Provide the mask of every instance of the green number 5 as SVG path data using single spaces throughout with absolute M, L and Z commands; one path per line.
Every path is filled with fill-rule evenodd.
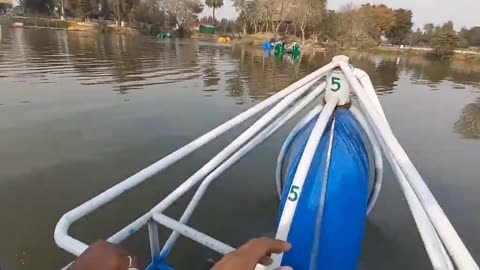
M 335 92 L 341 89 L 341 87 L 340 78 L 336 77 L 334 77 L 332 76 L 331 80 L 332 86 L 331 90 Z
M 288 199 L 293 202 L 297 201 L 299 196 L 298 191 L 299 191 L 299 187 L 294 185 L 293 184 L 290 190 Z

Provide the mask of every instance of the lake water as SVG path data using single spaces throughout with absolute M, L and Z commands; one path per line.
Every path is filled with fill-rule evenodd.
M 62 214 L 87 200 L 325 64 L 332 56 L 321 54 L 304 56 L 299 63 L 265 57 L 262 51 L 249 48 L 236 48 L 186 40 L 160 41 L 154 38 L 95 34 L 33 29 L 10 29 L 3 27 L 0 52 L 0 268 L 5 269 L 58 269 L 74 258 L 54 245 L 53 230 Z M 421 57 L 399 58 L 392 56 L 357 54 L 351 62 L 369 73 L 379 93 L 388 118 L 397 136 L 476 259 L 480 262 L 480 166 L 480 64 L 458 63 L 448 64 L 429 62 Z M 212 188 L 191 221 L 192 226 L 235 246 L 250 238 L 274 233 L 278 204 L 274 183 L 274 168 L 280 147 L 293 122 L 227 172 Z M 388 168 L 379 201 L 369 218 L 361 269 L 431 269 L 427 256 L 401 191 Z M 149 209 L 211 158 L 246 127 L 247 123 L 212 142 L 206 147 L 74 225 L 70 233 L 87 243 L 109 236 Z M 217 258 L 214 253 L 183 239 L 173 251 L 171 262 L 180 269 L 201 269 L 208 258 Z M 124 243 L 124 247 L 138 254 L 146 264 L 149 256 L 146 229 Z M 167 211 L 168 215 L 177 218 L 187 199 Z M 165 241 L 168 231 L 161 230 L 161 239 Z

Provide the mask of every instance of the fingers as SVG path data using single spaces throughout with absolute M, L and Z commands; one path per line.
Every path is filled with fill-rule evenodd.
M 245 245 L 240 248 L 240 250 L 243 250 L 251 255 L 248 255 L 257 262 L 259 262 L 265 265 L 269 265 L 270 260 L 263 258 L 267 257 L 269 258 L 272 253 L 280 253 L 285 252 L 291 249 L 291 245 L 289 243 L 279 240 L 272 239 L 264 237 L 263 238 L 259 238 L 251 240 Z M 259 261 L 263 260 L 263 262 Z
M 273 253 L 277 253 L 276 254 L 280 253 L 285 252 L 291 249 L 291 245 L 288 243 L 284 241 L 269 238 L 263 237 L 262 238 L 258 238 L 250 241 L 247 245 L 250 245 L 257 250 L 264 256 L 268 256 Z
M 115 247 L 110 243 L 104 240 L 98 240 L 88 247 L 91 249 L 97 250 L 98 249 L 104 250 L 105 249 L 111 249 Z
M 125 266 L 126 264 L 127 268 L 140 268 L 138 257 L 133 255 L 126 251 L 122 249 L 119 249 L 119 254 L 124 261 L 125 261 Z
M 96 242 L 93 246 L 97 248 L 101 248 L 110 250 L 118 259 L 119 260 L 119 264 L 121 264 L 122 270 L 125 266 L 128 268 L 138 268 L 140 267 L 138 258 L 127 251 L 106 241 L 101 240 Z
M 271 257 L 267 256 L 266 256 L 262 258 L 257 262 L 265 266 L 268 266 L 272 264 L 273 263 L 273 259 Z
M 139 268 L 138 258 L 135 256 L 131 255 L 127 255 L 123 258 L 125 258 L 127 268 Z

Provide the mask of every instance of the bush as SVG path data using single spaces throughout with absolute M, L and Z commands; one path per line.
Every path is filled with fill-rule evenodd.
M 367 34 L 362 32 L 363 33 L 356 34 L 353 41 L 353 45 L 358 48 L 358 49 L 363 50 L 369 49 L 377 45 L 377 42 L 371 37 Z
M 469 48 L 469 42 L 468 40 L 464 38 L 460 38 L 458 43 L 458 47 L 464 49 Z
M 457 48 L 459 39 L 455 31 L 451 30 L 443 30 L 433 36 L 432 43 L 433 51 L 432 53 L 434 57 L 443 60 L 448 60 L 453 56 L 455 48 Z

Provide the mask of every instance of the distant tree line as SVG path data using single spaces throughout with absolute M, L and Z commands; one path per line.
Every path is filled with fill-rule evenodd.
M 272 32 L 281 36 L 294 35 L 301 39 L 303 44 L 310 43 L 334 47 L 349 48 L 353 47 L 363 49 L 383 44 L 419 46 L 433 47 L 435 56 L 446 59 L 452 55 L 455 48 L 467 48 L 473 46 L 480 46 L 480 27 L 464 28 L 458 33 L 454 30 L 453 23 L 449 21 L 443 25 L 426 24 L 423 28 L 412 32 L 412 11 L 407 9 L 394 9 L 384 5 L 365 4 L 360 6 L 346 5 L 336 11 L 326 9 L 327 0 L 232 0 L 239 15 L 236 21 L 223 19 L 219 21 L 215 18 L 216 10 L 224 5 L 224 0 L 64 0 L 68 13 L 81 20 L 112 18 L 118 22 L 122 21 L 157 25 L 162 28 L 182 28 L 188 31 L 191 24 L 199 20 L 198 16 L 203 10 L 205 5 L 212 8 L 212 17 L 201 18 L 201 22 L 216 25 L 220 32 L 241 32 L 245 34 L 253 34 L 261 32 Z M 28 13 L 58 14 L 62 11 L 58 8 L 62 0 L 20 0 L 20 3 Z
M 199 0 L 63 0 L 65 8 L 65 15 L 82 21 L 96 19 L 105 19 L 114 20 L 118 22 L 141 23 L 160 25 L 163 28 L 183 28 L 188 30 L 190 24 L 198 19 L 198 15 L 204 10 L 204 4 Z M 62 16 L 61 3 L 62 0 L 21 0 L 20 4 L 28 15 Z
M 433 48 L 433 56 L 443 59 L 449 59 L 453 54 L 455 49 L 467 49 L 471 47 L 480 47 L 480 27 L 473 27 L 469 29 L 464 27 L 458 32 L 454 31 L 454 22 L 450 21 L 442 25 L 435 25 L 431 23 L 425 25 L 423 29 L 417 28 L 417 30 L 411 34 L 412 43 L 414 46 L 427 47 Z
M 317 43 L 327 43 L 345 47 L 368 47 L 380 44 L 383 38 L 388 39 L 394 44 L 403 44 L 408 37 L 412 24 L 412 11 L 404 9 L 393 9 L 383 5 L 372 5 L 368 4 L 356 7 L 351 4 L 343 7 L 338 11 L 326 10 L 326 0 L 235 0 L 234 4 L 239 14 L 239 18 L 243 24 L 243 33 L 274 32 L 280 34 L 287 33 L 294 34 L 302 38 L 303 44 L 308 40 Z
M 412 11 L 407 9 L 394 9 L 382 4 L 378 5 L 366 4 L 359 6 L 348 4 L 336 11 L 326 9 L 326 0 L 234 0 L 234 4 L 239 14 L 239 21 L 236 25 L 241 25 L 243 33 L 274 32 L 281 35 L 292 34 L 301 38 L 303 43 L 310 42 L 327 46 L 349 48 L 353 47 L 364 49 L 383 44 L 414 46 L 427 46 L 433 48 L 432 56 L 444 59 L 450 58 L 456 48 L 468 48 L 474 46 L 480 47 L 480 27 L 474 27 L 470 29 L 464 28 L 458 33 L 454 30 L 453 22 L 448 22 L 443 25 L 426 24 L 424 28 L 413 32 Z

